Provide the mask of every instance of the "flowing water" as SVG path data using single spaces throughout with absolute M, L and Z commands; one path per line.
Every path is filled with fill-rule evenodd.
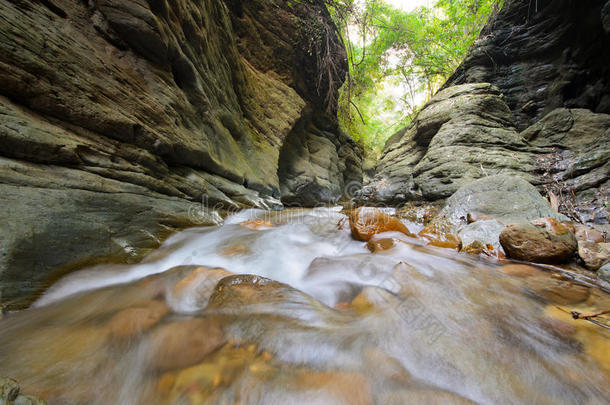
M 187 229 L 170 238 L 138 265 L 101 265 L 69 275 L 51 288 L 31 309 L 8 315 L 0 321 L 0 375 L 18 379 L 23 391 L 46 399 L 49 404 L 345 404 L 608 404 L 610 396 L 610 331 L 583 320 L 573 321 L 568 312 L 610 308 L 610 297 L 583 278 L 577 283 L 564 273 L 526 266 L 486 261 L 444 249 L 422 246 L 421 242 L 394 233 L 386 236 L 402 239 L 390 250 L 371 254 L 364 243 L 353 240 L 339 208 L 274 212 L 247 210 L 227 218 L 222 226 Z M 242 222 L 259 218 L 273 224 L 257 223 L 247 228 Z

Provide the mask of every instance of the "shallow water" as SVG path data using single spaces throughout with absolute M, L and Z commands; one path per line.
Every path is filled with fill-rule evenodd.
M 222 226 L 191 229 L 178 233 L 138 265 L 102 265 L 72 274 L 56 284 L 30 309 L 0 319 L 0 375 L 17 379 L 26 393 L 38 395 L 52 404 L 470 404 L 608 404 L 610 396 L 610 332 L 589 322 L 572 320 L 568 312 L 610 308 L 610 297 L 594 286 L 573 282 L 565 273 L 485 261 L 445 249 L 422 246 L 422 242 L 395 234 L 386 235 L 404 240 L 388 251 L 372 254 L 363 243 L 352 239 L 345 218 L 339 208 L 274 212 L 247 210 L 226 219 Z M 252 230 L 239 224 L 252 219 L 269 220 L 274 226 Z M 232 273 L 263 276 L 224 278 L 228 273 L 212 267 L 221 267 Z

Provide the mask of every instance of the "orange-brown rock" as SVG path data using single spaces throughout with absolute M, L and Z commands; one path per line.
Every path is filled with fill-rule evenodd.
M 270 221 L 266 220 L 258 219 L 254 219 L 256 220 L 248 220 L 240 223 L 240 226 L 253 230 L 259 230 L 273 227 L 273 225 Z
M 418 234 L 419 237 L 428 241 L 428 244 L 437 247 L 453 249 L 460 249 L 462 245 L 461 239 L 454 233 L 455 229 L 449 223 L 442 219 L 437 219 L 429 224 L 421 230 Z
M 117 339 L 129 339 L 149 329 L 153 326 L 164 316 L 170 311 L 164 302 L 154 300 L 146 304 L 138 307 L 128 308 L 121 311 L 112 317 L 108 324 L 110 332 L 110 336 Z
M 500 242 L 508 257 L 529 262 L 542 263 L 562 263 L 566 262 L 573 257 L 577 249 L 577 242 L 575 236 L 566 226 L 551 218 L 537 219 L 531 223 L 522 223 L 509 225 L 500 233 Z
M 352 212 L 349 216 L 349 221 L 352 235 L 356 240 L 367 241 L 377 234 L 384 232 L 395 231 L 400 232 L 408 236 L 415 237 L 400 220 L 387 214 L 376 208 L 364 207 L 360 207 Z
M 395 239 L 391 238 L 376 238 L 372 237 L 367 243 L 367 247 L 372 253 L 376 253 L 387 250 L 392 249 L 396 244 Z
M 182 368 L 198 363 L 224 343 L 224 337 L 219 321 L 214 318 L 207 317 L 205 318 L 198 318 L 166 324 L 158 327 L 151 331 L 149 347 L 152 368 L 159 371 L 164 371 Z

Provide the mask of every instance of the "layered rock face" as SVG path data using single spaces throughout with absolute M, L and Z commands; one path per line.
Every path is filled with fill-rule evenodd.
M 558 207 L 560 212 L 579 222 L 602 225 L 609 222 L 608 199 L 610 192 L 610 119 L 608 101 L 610 97 L 610 56 L 605 50 L 610 48 L 610 34 L 604 28 L 607 7 L 602 8 L 604 2 L 588 2 L 584 4 L 561 1 L 542 1 L 508 0 L 499 14 L 489 22 L 462 65 L 445 86 L 420 112 L 409 127 L 402 129 L 388 140 L 372 182 L 362 191 L 363 200 L 390 203 L 399 203 L 411 200 L 443 200 L 474 180 L 500 175 L 518 176 L 534 185 Z
M 24 305 L 20 298 L 36 293 L 64 272 L 100 260 L 137 260 L 175 229 L 198 224 L 213 224 L 220 219 L 214 211 L 246 207 L 279 208 L 282 200 L 297 203 L 311 203 L 310 192 L 315 189 L 317 200 L 335 201 L 341 197 L 344 184 L 361 178 L 360 153 L 355 144 L 337 129 L 334 106 L 346 67 L 345 53 L 322 2 L 301 3 L 233 0 L 173 1 L 56 0 L 41 2 L 0 0 L 0 181 L 2 237 L 0 261 L 0 302 L 10 306 Z M 331 67 L 315 58 L 318 51 L 333 55 Z M 333 160 L 335 168 L 319 162 L 320 157 Z M 304 144 L 309 154 L 294 152 Z

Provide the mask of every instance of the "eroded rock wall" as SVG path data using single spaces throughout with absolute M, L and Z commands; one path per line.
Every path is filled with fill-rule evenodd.
M 40 292 L 50 281 L 65 272 L 98 261 L 137 260 L 176 228 L 218 222 L 219 216 L 210 207 L 222 210 L 250 207 L 276 208 L 281 206 L 280 152 L 298 122 L 308 126 L 314 119 L 334 122 L 334 102 L 346 68 L 345 53 L 322 2 L 252 1 L 78 0 L 0 0 L 0 217 L 2 241 L 0 249 L 0 303 L 11 306 L 24 305 L 22 298 Z M 358 150 L 331 125 L 322 134 L 327 156 L 338 156 L 345 147 Z M 335 70 L 329 74 L 314 53 L 328 38 L 331 45 L 323 50 L 332 53 Z M 324 175 L 333 196 L 341 189 L 344 175 L 332 170 Z M 306 171 L 295 176 L 304 184 L 313 176 Z M 357 164 L 350 175 L 359 177 Z

